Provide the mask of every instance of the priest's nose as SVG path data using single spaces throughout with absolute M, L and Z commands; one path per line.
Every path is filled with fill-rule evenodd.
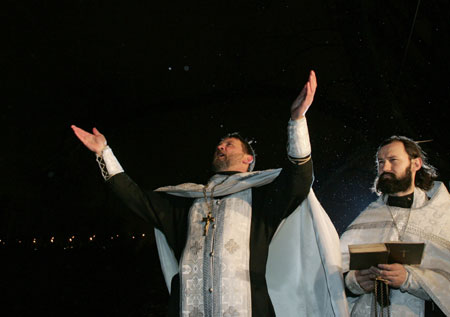
M 386 161 L 381 164 L 380 164 L 379 168 L 379 172 L 380 174 L 384 172 L 391 172 L 391 167 L 392 167 L 390 163 L 387 161 Z

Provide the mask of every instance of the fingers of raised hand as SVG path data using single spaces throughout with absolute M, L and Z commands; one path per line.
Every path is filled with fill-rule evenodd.
M 309 78 L 309 82 L 311 85 L 311 89 L 313 93 L 315 93 L 317 86 L 317 81 L 315 73 L 313 70 L 311 70 Z
M 300 106 L 302 102 L 305 98 L 308 92 L 308 83 L 306 83 L 302 89 L 300 93 L 294 101 L 292 107 L 295 108 L 299 107 Z
M 98 129 L 94 127 L 93 130 L 93 134 L 97 136 L 98 135 L 102 135 L 98 130 Z
M 84 130 L 75 126 L 76 125 L 73 125 L 71 126 L 74 132 L 79 139 L 83 141 L 84 140 L 88 139 L 92 135 Z
M 307 98 L 311 99 L 311 103 L 313 99 L 317 88 L 317 82 L 315 74 L 315 72 L 311 70 L 309 79 L 307 83 Z

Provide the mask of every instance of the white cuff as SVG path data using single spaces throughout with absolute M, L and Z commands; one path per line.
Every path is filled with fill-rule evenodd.
M 298 120 L 289 120 L 288 125 L 288 155 L 293 158 L 305 158 L 311 154 L 311 148 L 308 129 L 306 118 L 306 116 Z
M 356 277 L 355 270 L 350 270 L 352 271 L 349 271 L 345 278 L 345 284 L 348 289 L 354 294 L 357 295 L 361 295 L 367 292 L 360 286 L 360 285 L 356 279 Z
M 404 266 L 407 272 L 407 277 L 405 281 L 400 287 L 400 291 L 409 293 L 424 300 L 430 300 L 429 296 L 419 283 L 414 277 L 413 273 L 412 272 L 406 264 L 405 266 Z
M 102 170 L 102 174 L 105 180 L 106 180 L 115 175 L 124 172 L 124 171 L 116 157 L 114 155 L 112 149 L 108 146 L 106 146 L 102 153 L 101 158 L 97 154 L 97 159 L 99 159 L 99 157 L 104 163 L 105 168 L 106 166 L 106 170 L 105 172 L 102 165 L 99 161 L 99 165 Z

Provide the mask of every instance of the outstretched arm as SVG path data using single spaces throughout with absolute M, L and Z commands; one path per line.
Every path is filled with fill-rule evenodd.
M 97 161 L 101 170 L 103 178 L 106 180 L 119 173 L 123 172 L 123 169 L 111 150 L 107 145 L 106 139 L 94 126 L 92 134 L 82 129 L 72 125 L 71 127 L 76 135 L 79 139 L 86 147 L 97 155 Z
M 317 84 L 315 73 L 311 71 L 307 82 L 300 93 L 291 106 L 291 117 L 288 123 L 287 131 L 288 133 L 287 156 L 291 164 L 286 164 L 277 179 L 266 188 L 270 193 L 270 201 L 266 203 L 269 205 L 273 204 L 272 210 L 276 211 L 273 215 L 272 219 L 277 226 L 282 219 L 290 215 L 308 195 L 313 179 L 313 171 L 311 159 L 311 148 L 308 129 L 305 114 L 312 104 Z
M 101 156 L 102 152 L 105 148 L 107 144 L 106 138 L 94 127 L 92 131 L 94 132 L 92 134 L 74 125 L 71 126 L 71 127 L 75 134 L 84 145 L 90 150 L 95 153 L 99 156 Z
M 298 97 L 296 98 L 291 107 L 291 120 L 299 120 L 303 118 L 311 105 L 313 101 L 315 93 L 317 86 L 317 82 L 315 73 L 312 69 L 310 72 L 309 78 L 307 82 L 304 86 Z
M 173 236 L 186 234 L 183 228 L 183 212 L 188 211 L 191 201 L 187 199 L 170 199 L 169 195 L 152 191 L 148 192 L 143 190 L 126 175 L 120 164 L 107 144 L 106 139 L 96 128 L 92 128 L 92 134 L 74 125 L 70 126 L 78 138 L 86 147 L 97 155 L 97 161 L 102 172 L 102 175 L 107 183 L 123 203 L 131 210 L 148 222 L 165 233 L 172 247 L 176 240 Z M 180 246 L 176 246 L 176 250 L 181 250 Z

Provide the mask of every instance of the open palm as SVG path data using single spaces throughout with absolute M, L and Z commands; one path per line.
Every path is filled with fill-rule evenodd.
M 312 104 L 317 86 L 317 82 L 315 72 L 311 69 L 308 81 L 304 86 L 302 90 L 299 95 L 293 103 L 291 107 L 291 120 L 298 120 L 303 117 L 304 117 L 307 111 Z
M 94 127 L 92 131 L 93 132 L 92 134 L 74 125 L 71 126 L 71 127 L 75 134 L 86 147 L 93 152 L 94 152 L 98 155 L 102 155 L 101 154 L 106 145 L 107 144 L 106 139 L 103 134 L 102 134 Z

